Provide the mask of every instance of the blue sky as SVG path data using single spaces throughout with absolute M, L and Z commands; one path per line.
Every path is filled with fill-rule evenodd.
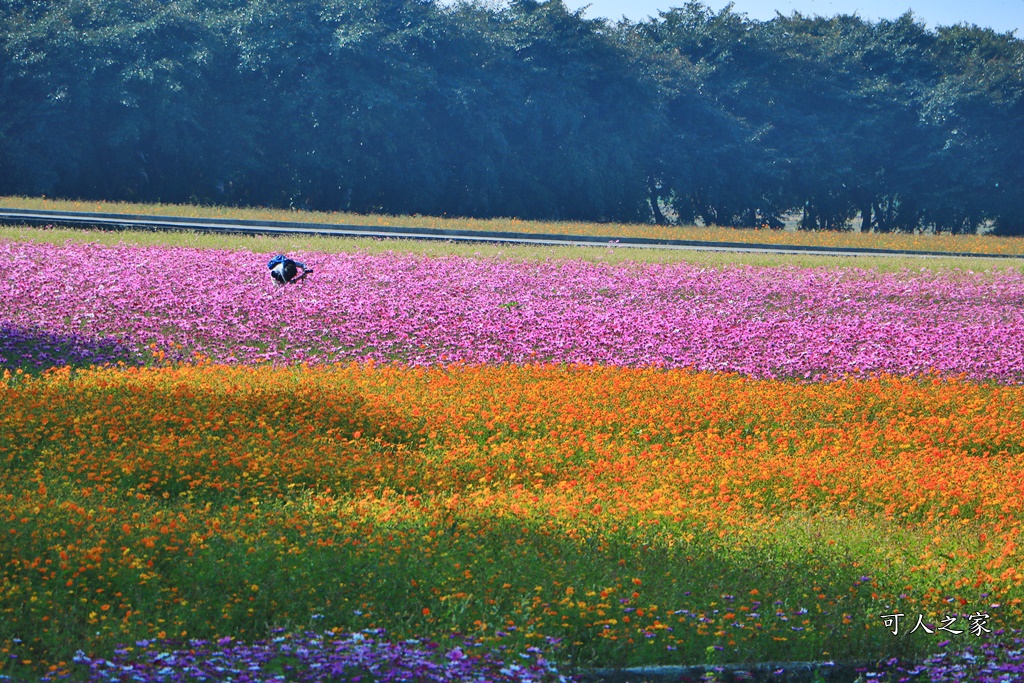
M 970 23 L 1004 32 L 1016 30 L 1018 38 L 1024 39 L 1024 0 L 734 0 L 734 11 L 747 14 L 751 19 L 768 20 L 774 17 L 777 11 L 789 16 L 794 10 L 806 15 L 832 16 L 838 14 L 855 14 L 867 20 L 894 19 L 909 10 L 930 28 L 959 23 Z M 585 14 L 589 18 L 606 17 L 614 20 L 625 16 L 634 21 L 657 15 L 658 11 L 685 4 L 685 0 L 564 0 L 571 10 L 590 5 Z M 703 4 L 719 11 L 727 4 L 727 0 L 704 0 Z

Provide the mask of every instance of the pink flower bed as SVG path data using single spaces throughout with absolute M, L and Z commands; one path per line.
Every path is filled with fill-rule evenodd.
M 553 362 L 662 366 L 738 372 L 757 377 L 821 378 L 847 374 L 936 372 L 1009 382 L 1024 380 L 1024 275 L 909 272 L 888 275 L 859 269 L 739 268 L 714 269 L 691 265 L 608 265 L 577 261 L 517 262 L 454 257 L 432 258 L 395 254 L 294 254 L 316 270 L 301 285 L 275 286 L 265 266 L 267 256 L 250 252 L 3 242 L 0 255 L 18 273 L 0 284 L 0 362 L 7 366 L 123 361 L 131 363 L 151 362 L 155 349 L 171 359 L 190 358 L 197 352 L 219 363 L 314 363 L 370 359 L 416 364 Z

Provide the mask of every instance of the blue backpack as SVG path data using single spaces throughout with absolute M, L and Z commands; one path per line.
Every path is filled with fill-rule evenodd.
M 303 279 L 310 270 L 302 263 L 293 260 L 283 255 L 277 255 L 268 261 L 268 266 L 274 279 L 281 284 L 287 284 L 295 279 L 299 268 L 303 269 L 303 273 L 299 280 Z

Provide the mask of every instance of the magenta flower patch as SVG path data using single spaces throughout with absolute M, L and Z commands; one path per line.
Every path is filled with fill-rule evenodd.
M 385 254 L 294 254 L 316 271 L 300 285 L 277 286 L 271 279 L 262 253 L 181 248 L 45 244 L 0 242 L 0 255 L 20 272 L 0 287 L 0 361 L 4 366 L 127 361 L 133 363 L 206 357 L 215 362 L 295 364 L 375 359 L 415 364 L 552 362 L 677 367 L 741 373 L 760 378 L 823 378 L 850 374 L 934 372 L 1017 383 L 1024 379 L 1024 276 L 1018 273 L 997 274 L 910 272 L 883 274 L 868 270 L 733 267 L 721 269 L 694 265 L 598 264 L 580 261 L 513 262 L 501 260 Z

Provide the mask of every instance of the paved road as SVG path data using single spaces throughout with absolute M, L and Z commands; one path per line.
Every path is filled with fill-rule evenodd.
M 179 230 L 258 235 L 291 234 L 342 237 L 368 237 L 400 239 L 427 239 L 468 242 L 574 246 L 589 246 L 668 249 L 845 256 L 910 256 L 927 258 L 944 257 L 1024 258 L 1016 255 L 938 252 L 884 249 L 834 248 L 793 245 L 778 245 L 690 240 L 665 240 L 629 237 L 544 234 L 406 227 L 379 226 L 205 218 L 174 217 L 103 213 L 48 211 L 0 207 L 0 224 L 42 224 L 107 229 Z

